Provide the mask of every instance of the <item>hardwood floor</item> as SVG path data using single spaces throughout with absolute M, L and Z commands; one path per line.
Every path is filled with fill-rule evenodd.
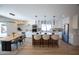
M 9 52 L 0 52 L 0 54 L 7 55 L 79 55 L 79 47 L 74 47 L 69 45 L 65 43 L 61 40 L 59 42 L 59 48 L 53 47 L 54 48 L 50 47 L 49 48 L 47 47 L 42 48 L 38 47 L 33 47 L 32 45 L 32 41 L 31 43 L 32 39 L 30 38 L 26 38 L 26 40 L 23 46 L 16 50 Z

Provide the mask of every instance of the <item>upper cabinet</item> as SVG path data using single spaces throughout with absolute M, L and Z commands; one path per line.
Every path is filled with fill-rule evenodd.
M 79 16 L 78 15 L 74 15 L 76 16 L 73 16 L 73 20 L 72 25 L 73 25 L 73 29 L 79 29 Z

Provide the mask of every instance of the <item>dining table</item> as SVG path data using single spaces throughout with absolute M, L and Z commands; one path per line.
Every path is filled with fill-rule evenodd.
M 12 50 L 11 47 L 11 42 L 16 40 L 17 39 L 21 36 L 23 35 L 16 34 L 14 35 L 9 35 L 5 37 L 1 38 L 0 39 L 1 43 L 2 51 L 11 51 Z

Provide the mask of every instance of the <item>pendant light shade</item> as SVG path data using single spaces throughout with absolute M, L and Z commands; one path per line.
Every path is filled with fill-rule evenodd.
M 53 16 L 53 25 L 55 25 L 55 16 Z
M 35 24 L 37 24 L 37 19 L 36 21 L 37 16 L 35 16 Z

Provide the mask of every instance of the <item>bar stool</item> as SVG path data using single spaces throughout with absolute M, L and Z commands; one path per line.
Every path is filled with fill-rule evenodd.
M 37 34 L 38 35 L 32 35 L 32 39 L 33 41 L 32 42 L 34 46 L 40 46 L 41 48 L 41 35 Z
M 52 35 L 51 36 L 51 41 L 52 47 L 57 46 L 55 47 L 59 47 L 58 40 L 59 42 L 59 35 L 54 35 L 56 34 Z
M 43 47 L 46 46 L 50 47 L 49 46 L 50 35 L 45 34 L 43 35 L 42 36 L 42 43 Z

